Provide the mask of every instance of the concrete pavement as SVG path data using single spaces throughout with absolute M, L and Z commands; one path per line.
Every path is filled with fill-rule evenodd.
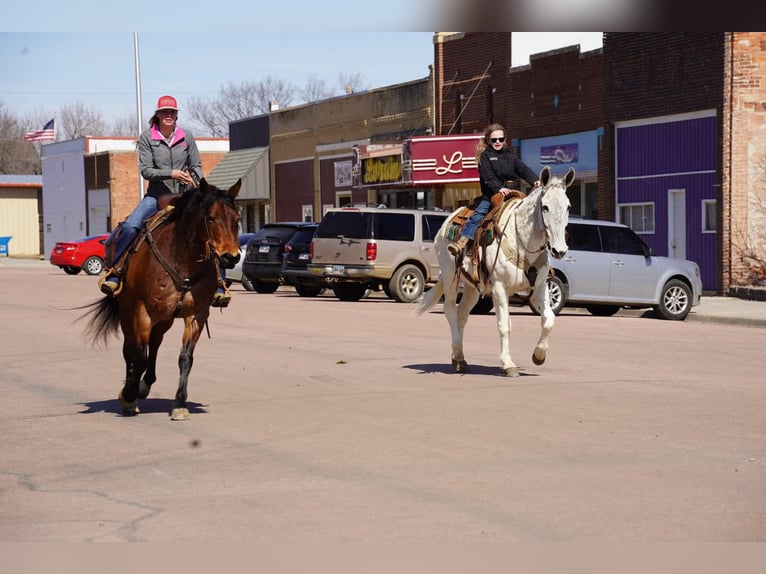
M 736 297 L 710 296 L 703 296 L 701 304 L 692 310 L 686 320 L 714 322 L 766 328 L 766 301 L 749 300 Z M 50 262 L 46 259 L 27 257 L 6 257 L 0 259 L 0 271 L 5 267 L 38 267 L 43 268 L 50 267 Z M 643 314 L 651 311 L 645 309 L 639 310 L 624 309 L 619 312 L 623 314 Z M 568 309 L 564 312 L 583 313 L 588 313 L 583 309 Z

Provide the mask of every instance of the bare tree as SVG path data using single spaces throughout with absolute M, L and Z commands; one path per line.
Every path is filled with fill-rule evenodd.
M 367 90 L 364 80 L 362 73 L 339 73 L 337 78 L 338 86 L 340 94 L 349 94 Z
M 268 76 L 258 82 L 243 82 L 239 84 L 230 83 L 220 89 L 218 98 L 213 100 L 207 100 L 200 98 L 191 98 L 189 105 L 189 114 L 191 119 L 203 127 L 207 134 L 216 137 L 226 137 L 228 133 L 228 126 L 230 122 L 265 113 L 270 110 L 270 105 L 273 101 L 280 107 L 286 107 L 292 103 L 296 88 L 287 82 Z
M 92 110 L 86 107 L 86 105 L 80 102 L 72 104 L 68 104 L 63 107 L 60 114 L 60 130 L 63 135 L 63 139 L 73 139 L 90 135 L 104 135 L 106 132 L 106 126 L 101 112 Z
M 137 128 L 135 116 L 128 113 L 121 117 L 116 118 L 112 123 L 109 135 L 120 136 L 130 136 L 137 137 Z M 141 127 L 148 127 L 148 122 L 145 126 Z
M 15 175 L 30 174 L 37 175 L 41 174 L 41 162 L 35 144 L 23 141 L 24 132 L 31 131 L 24 123 L 5 109 L 4 104 L 0 102 L 0 174 L 11 174 Z M 33 129 L 41 128 L 42 124 Z
M 314 102 L 331 97 L 338 94 L 334 92 L 332 88 L 328 87 L 324 79 L 320 78 L 317 76 L 309 76 L 304 86 L 298 93 L 303 101 L 309 103 Z

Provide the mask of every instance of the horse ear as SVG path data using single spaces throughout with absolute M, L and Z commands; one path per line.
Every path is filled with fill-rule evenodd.
M 543 187 L 547 186 L 551 176 L 551 172 L 549 166 L 544 166 L 540 173 L 539 180 L 541 182 L 541 186 Z
M 573 167 L 570 167 L 565 177 L 565 183 L 566 187 L 568 187 L 574 182 L 575 178 L 575 171 Z
M 232 199 L 236 198 L 240 190 L 241 184 L 241 178 L 237 180 L 237 182 L 228 190 L 230 197 L 231 195 Z
M 200 181 L 199 187 L 200 191 L 204 194 L 208 193 L 209 189 L 209 185 L 205 178 L 203 176 Z

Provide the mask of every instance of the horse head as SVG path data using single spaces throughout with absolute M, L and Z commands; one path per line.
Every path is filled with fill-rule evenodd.
M 234 201 L 238 194 L 241 186 L 241 178 L 226 191 L 209 184 L 204 177 L 200 182 L 199 190 L 203 198 L 203 203 L 206 207 L 205 224 L 207 231 L 207 241 L 210 248 L 212 257 L 219 260 L 221 266 L 225 268 L 233 268 L 240 258 L 238 234 L 239 213 L 235 205 Z
M 550 169 L 547 165 L 542 170 L 539 177 L 542 189 L 539 200 L 540 206 L 541 225 L 545 230 L 551 255 L 557 259 L 563 258 L 568 249 L 566 238 L 570 202 L 566 194 L 566 189 L 571 185 L 575 178 L 575 171 L 571 166 L 563 179 L 551 174 Z

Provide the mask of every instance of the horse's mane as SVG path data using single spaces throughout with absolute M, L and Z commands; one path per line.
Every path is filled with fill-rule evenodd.
M 216 187 L 208 184 L 208 193 L 203 193 L 200 188 L 194 188 L 186 190 L 175 203 L 175 207 L 172 218 L 176 225 L 177 232 L 183 234 L 184 236 L 191 237 L 199 220 L 207 214 L 213 204 L 222 200 L 227 202 L 233 206 L 233 201 L 227 192 Z
M 207 184 L 207 194 L 199 188 L 192 188 L 185 191 L 174 203 L 174 209 L 167 222 L 174 224 L 174 234 L 176 239 L 173 243 L 173 249 L 176 258 L 181 258 L 183 253 L 188 250 L 190 245 L 194 243 L 203 228 L 200 224 L 205 218 L 213 205 L 219 201 L 224 201 L 233 206 L 234 202 L 229 193 L 214 186 Z

